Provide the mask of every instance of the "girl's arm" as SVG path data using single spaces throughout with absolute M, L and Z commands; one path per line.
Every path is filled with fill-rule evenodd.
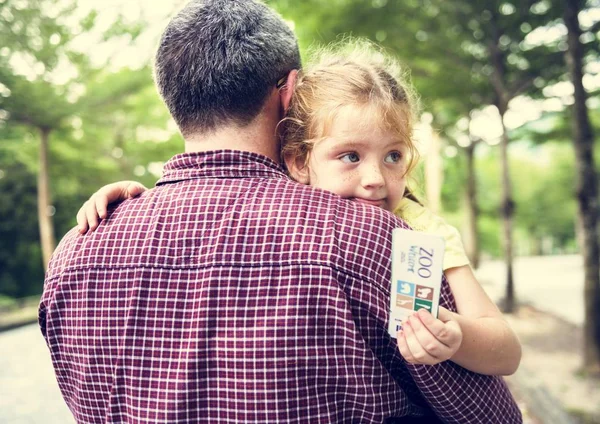
M 414 314 L 403 324 L 403 328 L 397 338 L 400 351 L 405 359 L 411 363 L 432 365 L 449 359 L 469 370 L 486 375 L 511 375 L 517 370 L 521 357 L 521 346 L 517 337 L 498 309 L 483 290 L 475 278 L 469 266 L 447 269 L 446 274 L 457 304 L 458 313 L 454 313 L 440 306 L 438 319 L 424 309 Z
M 409 214 L 401 210 L 399 215 L 406 218 L 407 222 L 419 230 L 444 236 L 446 240 L 447 253 L 444 259 L 445 274 L 455 298 L 458 314 L 441 308 L 438 320 L 425 310 L 415 314 L 408 322 L 408 328 L 404 330 L 398 344 L 402 354 L 410 363 L 436 363 L 448 358 L 454 362 L 472 371 L 489 375 L 509 375 L 514 373 L 518 367 L 521 357 L 521 346 L 517 337 L 496 306 L 482 288 L 473 273 L 469 265 L 457 231 L 425 208 L 413 202 L 408 204 Z M 453 322 L 457 324 L 462 335 L 462 339 L 457 347 L 456 337 L 449 342 L 448 333 L 457 330 L 449 324 Z M 443 328 L 440 323 L 446 324 Z
M 463 333 L 462 345 L 450 360 L 468 369 L 482 374 L 493 375 L 512 375 L 517 369 L 521 359 L 521 345 L 516 335 L 497 307 L 485 292 L 475 277 L 470 267 L 468 265 L 446 270 L 445 273 L 455 298 L 458 314 L 453 314 Z
M 148 189 L 139 182 L 131 181 L 121 181 L 114 183 L 105 185 L 96 192 L 82 205 L 77 214 L 78 229 L 80 234 L 85 234 L 88 230 L 93 231 L 97 228 L 101 219 L 105 219 L 108 215 L 107 210 L 107 206 L 111 203 L 118 202 L 135 197 Z

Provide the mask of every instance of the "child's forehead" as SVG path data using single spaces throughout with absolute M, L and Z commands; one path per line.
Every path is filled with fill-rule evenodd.
M 327 147 L 332 149 L 343 148 L 368 149 L 374 149 L 401 148 L 405 143 L 400 134 L 373 117 L 359 116 L 355 116 L 354 119 L 338 119 L 333 121 L 327 133 L 321 140 Z
M 392 132 L 391 126 L 387 119 L 386 111 L 372 106 L 348 105 L 340 108 L 332 116 L 329 124 L 324 129 L 326 133 L 325 136 L 333 136 L 352 135 L 359 132 L 384 133 Z

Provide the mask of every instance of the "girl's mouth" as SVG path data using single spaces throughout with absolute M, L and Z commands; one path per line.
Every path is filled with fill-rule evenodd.
M 364 204 L 380 207 L 384 207 L 385 203 L 385 199 L 371 199 L 357 198 L 353 198 L 353 200 Z

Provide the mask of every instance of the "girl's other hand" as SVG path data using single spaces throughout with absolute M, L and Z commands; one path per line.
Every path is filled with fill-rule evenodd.
M 110 203 L 118 202 L 135 197 L 148 189 L 140 183 L 133 181 L 121 181 L 114 183 L 105 185 L 96 192 L 82 205 L 77 214 L 77 218 L 78 230 L 80 234 L 85 234 L 88 230 L 93 231 L 97 228 L 101 219 L 105 219 L 108 215 L 107 208 Z
M 422 309 L 408 318 L 404 323 L 402 328 L 397 335 L 397 341 L 400 352 L 406 361 L 412 364 L 420 364 L 433 365 L 451 359 L 461 346 L 463 336 L 461 328 L 451 312 L 440 306 L 437 320 L 428 310 Z

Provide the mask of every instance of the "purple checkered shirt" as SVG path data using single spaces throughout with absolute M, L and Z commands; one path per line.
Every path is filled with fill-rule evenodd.
M 437 422 L 434 413 L 447 423 L 521 423 L 521 415 L 502 378 L 474 374 L 448 361 L 435 366 L 406 365 L 387 332 L 392 228 L 407 225 L 379 208 L 357 204 L 289 180 L 282 169 L 268 158 L 248 152 L 217 151 L 176 155 L 166 164 L 163 178 L 141 197 L 121 203 L 94 233 L 79 237 L 74 229 L 63 238 L 49 265 L 39 312 L 40 326 L 50 351 L 60 390 L 78 423 L 130 422 L 167 423 L 209 422 L 236 423 L 372 423 L 393 422 L 392 417 L 422 416 L 424 422 Z M 442 304 L 455 311 L 454 300 L 444 280 Z

